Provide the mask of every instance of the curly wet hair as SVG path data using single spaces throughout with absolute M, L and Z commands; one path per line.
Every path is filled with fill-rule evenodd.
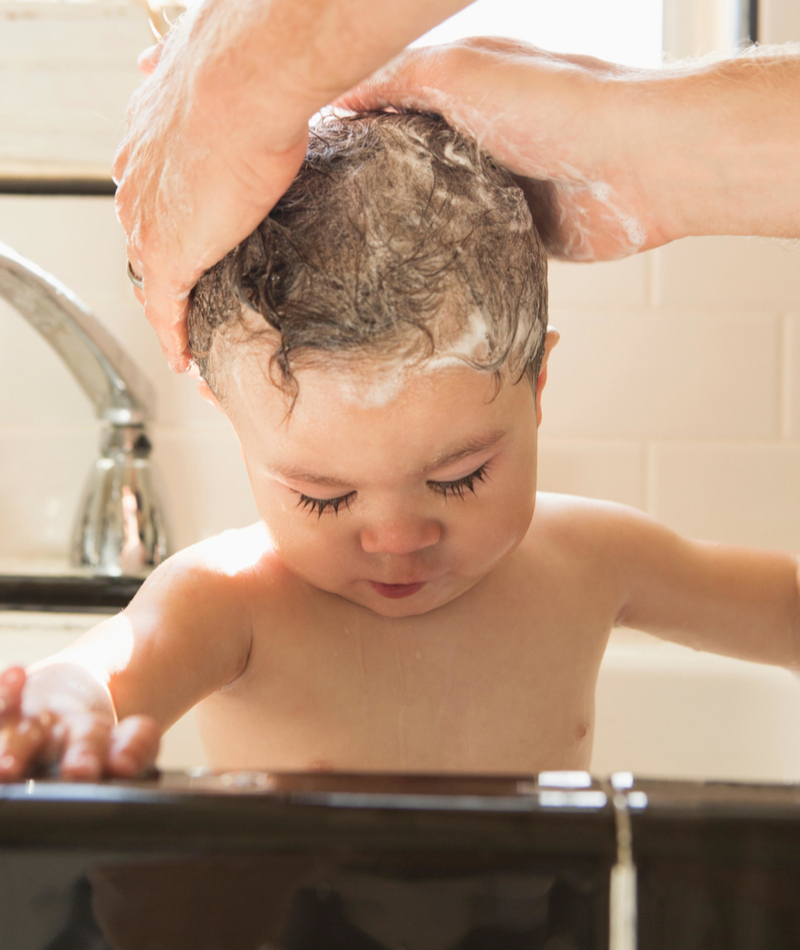
M 460 135 L 437 116 L 414 113 L 369 113 L 345 117 L 327 116 L 312 131 L 305 161 L 288 191 L 254 232 L 202 277 L 192 293 L 188 323 L 190 349 L 202 375 L 220 398 L 224 388 L 224 367 L 243 340 L 263 339 L 271 350 L 268 361 L 269 377 L 296 398 L 298 385 L 293 370 L 302 365 L 323 365 L 335 357 L 419 361 L 458 349 L 458 342 L 474 331 L 476 314 L 484 331 L 479 347 L 457 357 L 475 368 L 496 373 L 508 368 L 517 381 L 527 374 L 535 382 L 541 363 L 547 323 L 547 260 L 523 194 L 510 175 L 474 142 Z M 244 308 L 257 315 L 256 332 L 232 332 L 243 325 Z

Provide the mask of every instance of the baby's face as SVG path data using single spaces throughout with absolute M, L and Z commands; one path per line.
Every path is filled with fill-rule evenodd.
M 343 367 L 298 370 L 299 396 L 289 416 L 285 396 L 268 381 L 253 360 L 235 362 L 226 384 L 226 410 L 238 434 L 260 514 L 271 534 L 280 560 L 290 571 L 312 585 L 391 618 L 425 613 L 450 602 L 487 576 L 516 548 L 527 532 L 534 511 L 537 447 L 537 401 L 526 378 L 516 385 L 505 381 L 497 395 L 493 376 L 460 365 L 408 372 L 398 380 Z

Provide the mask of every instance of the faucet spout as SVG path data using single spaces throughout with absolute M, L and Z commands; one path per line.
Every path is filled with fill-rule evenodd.
M 54 348 L 94 406 L 97 417 L 114 425 L 130 425 L 143 424 L 146 417 L 152 415 L 155 402 L 153 388 L 113 337 L 74 294 L 60 282 L 6 245 L 0 242 L 0 293 Z
M 54 348 L 94 406 L 97 417 L 104 423 L 101 441 L 101 456 L 90 474 L 76 522 L 70 552 L 71 563 L 100 575 L 145 575 L 167 555 L 167 541 L 161 511 L 152 488 L 149 457 L 150 443 L 144 425 L 154 412 L 155 400 L 152 386 L 112 336 L 77 297 L 59 281 L 0 242 L 0 296 L 10 303 Z

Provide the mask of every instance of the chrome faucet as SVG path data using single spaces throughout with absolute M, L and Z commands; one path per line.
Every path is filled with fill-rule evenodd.
M 10 303 L 54 348 L 95 407 L 96 416 L 104 423 L 101 438 L 101 454 L 88 478 L 70 544 L 70 563 L 97 575 L 145 575 L 167 556 L 167 540 L 161 512 L 152 488 L 149 455 L 152 448 L 144 426 L 154 407 L 154 393 L 150 384 L 112 336 L 77 297 L 53 277 L 0 242 L 0 296 Z

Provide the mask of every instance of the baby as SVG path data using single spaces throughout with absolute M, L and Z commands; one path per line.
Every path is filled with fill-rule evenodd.
M 306 163 L 288 193 L 252 235 L 202 278 L 194 294 L 188 331 L 206 396 L 223 409 L 237 433 L 262 520 L 179 552 L 153 573 L 124 612 L 100 624 L 63 652 L 27 671 L 8 669 L 0 679 L 0 778 L 8 782 L 50 763 L 74 779 L 133 775 L 154 760 L 160 734 L 193 705 L 210 765 L 220 768 L 313 769 L 509 773 L 588 768 L 591 759 L 595 682 L 611 628 L 622 623 L 702 649 L 797 668 L 800 636 L 797 557 L 684 540 L 640 513 L 619 505 L 536 492 L 537 442 L 548 357 L 558 335 L 547 327 L 546 260 L 520 188 L 479 148 L 430 115 L 384 114 L 326 120 L 313 133 Z

